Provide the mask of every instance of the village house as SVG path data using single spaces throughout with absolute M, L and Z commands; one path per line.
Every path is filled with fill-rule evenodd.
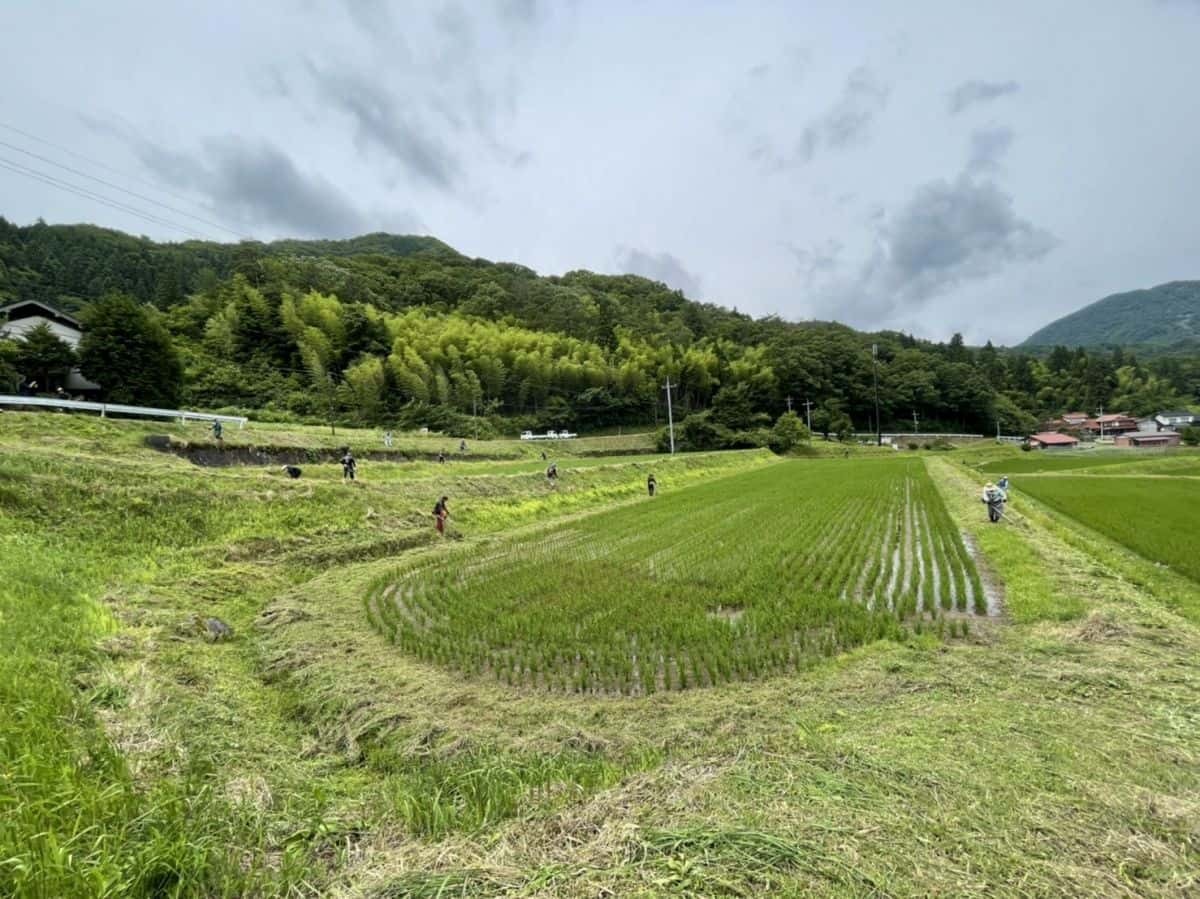
M 73 349 L 77 349 L 82 335 L 81 323 L 73 317 L 39 301 L 27 300 L 0 307 L 0 336 L 18 340 L 41 325 L 46 325 L 53 334 Z M 69 373 L 64 387 L 67 391 L 84 393 L 98 391 L 100 387 L 82 376 L 78 369 L 74 368 Z
M 1080 428 L 1096 436 L 1114 437 L 1119 434 L 1139 431 L 1138 420 L 1126 414 L 1109 414 L 1086 420 Z
M 1030 446 L 1036 449 L 1053 450 L 1068 450 L 1076 448 L 1079 442 L 1075 437 L 1055 432 L 1042 432 L 1032 435 L 1027 439 Z
M 1126 433 L 1117 436 L 1114 441 L 1116 446 L 1121 447 L 1151 449 L 1162 449 L 1179 445 L 1181 441 L 1181 435 L 1177 432 L 1168 430 Z
M 1200 425 L 1200 415 L 1183 410 L 1170 410 L 1157 413 L 1154 417 L 1159 429 L 1174 429 L 1196 425 Z

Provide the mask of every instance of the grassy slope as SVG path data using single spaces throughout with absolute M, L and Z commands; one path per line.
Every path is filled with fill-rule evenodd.
M 1131 576 L 1133 569 L 1034 509 L 1013 528 L 984 526 L 968 470 L 939 457 L 928 462 L 955 519 L 975 533 L 1015 621 L 956 643 L 875 644 L 798 675 L 709 690 L 618 700 L 555 697 L 475 684 L 402 656 L 367 627 L 361 597 L 399 550 L 430 554 L 426 506 L 452 473 L 385 478 L 381 466 L 358 488 L 336 484 L 334 471 L 292 485 L 256 469 L 203 470 L 135 447 L 121 427 L 81 434 L 50 419 L 15 431 L 0 421 L 0 532 L 6 551 L 0 626 L 26 634 L 4 665 L 25 667 L 24 699 L 43 716 L 42 733 L 65 732 L 96 746 L 98 717 L 133 768 L 131 778 L 70 766 L 85 787 L 124 782 L 132 804 L 102 826 L 129 836 L 108 854 L 111 866 L 131 871 L 150 848 L 183 866 L 192 895 L 249 891 L 220 861 L 220 848 L 234 842 L 260 863 L 246 877 L 347 895 L 431 895 L 444 885 L 467 895 L 682 895 L 816 892 L 827 895 L 1183 895 L 1196 888 L 1200 859 L 1193 822 L 1200 817 L 1200 635 Z M 455 470 L 456 519 L 481 549 L 551 515 L 575 515 L 640 494 L 645 465 L 580 467 L 552 494 L 534 474 Z M 660 479 L 673 487 L 766 461 L 752 455 L 654 463 Z M 25 826 L 78 827 L 71 816 L 48 817 L 54 794 L 5 785 L 0 797 L 28 813 Z M 26 876 L 25 896 L 60 870 L 58 895 L 100 895 L 80 860 L 78 877 L 62 866 Z M 194 638 L 185 619 L 197 610 L 232 622 L 237 639 L 216 646 Z M 0 728 L 0 750 L 19 757 L 32 723 L 9 717 Z M 162 808 L 161 842 L 149 836 L 138 808 Z M 211 797 L 172 818 L 170 797 Z M 47 650 L 68 621 L 71 640 Z M 59 800 L 82 788 L 68 778 Z M 21 857 L 19 841 L 0 856 Z

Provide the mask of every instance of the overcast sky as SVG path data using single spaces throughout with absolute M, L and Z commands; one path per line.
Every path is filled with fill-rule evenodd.
M 416 4 L 378 0 L 210 0 L 206 2 L 7 0 L 1 4 L 0 215 L 18 223 L 90 221 L 162 239 L 185 239 L 177 224 L 211 238 L 342 237 L 374 230 L 433 234 L 469 255 L 519 262 L 548 275 L 577 268 L 645 274 L 704 299 L 759 315 L 840 320 L 864 328 L 894 327 L 941 340 L 959 330 L 972 342 L 1014 343 L 1048 321 L 1109 293 L 1200 275 L 1200 0 L 1034 0 L 1030 2 L 655 2 L 508 0 Z M 84 198 L 30 176 L 30 171 L 95 192 Z M 95 200 L 94 194 L 155 216 L 154 222 Z

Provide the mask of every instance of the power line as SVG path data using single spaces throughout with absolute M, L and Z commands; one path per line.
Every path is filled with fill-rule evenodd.
M 18 162 L 0 156 L 0 166 L 14 172 L 83 198 L 92 200 L 114 209 L 133 215 L 145 221 L 180 231 L 200 239 L 207 239 L 207 236 L 193 229 L 127 205 L 87 189 L 26 166 Z
M 74 151 L 62 145 L 30 133 L 20 128 L 4 122 L 0 122 L 0 127 L 20 135 L 28 139 L 53 148 L 68 155 L 114 174 L 138 183 L 185 203 L 196 205 L 196 199 L 178 194 L 155 183 L 123 171 Z
M 171 205 L 163 203 L 139 193 L 129 190 L 111 182 L 63 164 L 49 158 L 4 141 L 0 140 L 0 147 L 5 147 L 62 169 L 75 175 L 85 178 L 143 201 L 226 232 L 240 239 L 253 239 L 234 230 Z

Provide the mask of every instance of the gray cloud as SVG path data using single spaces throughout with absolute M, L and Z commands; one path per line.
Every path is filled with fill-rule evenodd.
M 788 244 L 787 248 L 795 260 L 808 288 L 819 279 L 830 275 L 837 269 L 841 252 L 843 248 L 842 244 L 834 240 L 828 240 L 823 243 L 807 249 Z
M 680 260 L 668 253 L 653 254 L 634 248 L 619 247 L 617 251 L 617 269 L 624 273 L 636 274 L 666 284 L 673 289 L 679 290 L 694 300 L 700 296 L 700 279 L 684 267 Z
M 385 0 L 344 0 L 344 7 L 351 20 L 358 26 L 367 37 L 376 42 L 387 42 L 393 46 L 393 53 L 398 49 L 407 55 L 402 39 L 398 48 L 394 43 L 399 36 L 391 10 Z
M 279 227 L 299 236 L 348 237 L 368 230 L 368 220 L 337 188 L 322 177 L 301 172 L 289 156 L 278 148 L 265 142 L 254 143 L 232 135 L 204 142 L 202 155 L 193 156 L 172 152 L 142 141 L 134 148 L 143 162 L 155 175 L 171 185 L 204 194 L 213 209 L 223 216 L 251 225 Z
M 974 131 L 971 136 L 967 171 L 973 174 L 984 173 L 998 169 L 1011 146 L 1015 136 L 1013 129 L 1003 126 L 995 126 Z
M 878 226 L 875 251 L 851 281 L 830 285 L 818 299 L 821 313 L 844 315 L 850 307 L 861 324 L 879 325 L 905 307 L 910 311 L 966 282 L 993 276 L 1010 265 L 1041 260 L 1059 245 L 1058 238 L 1017 215 L 1013 209 L 1013 198 L 990 181 L 977 179 L 964 172 L 953 181 L 941 179 L 920 186 L 892 220 Z
M 851 72 L 836 102 L 823 114 L 809 123 L 803 130 L 790 158 L 779 160 L 778 165 L 782 167 L 810 162 L 822 148 L 843 149 L 862 142 L 868 137 L 873 121 L 886 106 L 891 90 L 865 66 Z
M 1011 80 L 1000 82 L 988 82 L 980 80 L 969 80 L 957 86 L 950 94 L 948 100 L 948 108 L 951 115 L 956 115 L 973 105 L 991 102 L 1005 95 L 1016 93 L 1020 88 L 1019 83 Z
M 538 0 L 497 0 L 496 6 L 497 12 L 501 20 L 508 23 L 520 25 L 530 25 L 536 23 L 541 18 L 541 7 Z
M 461 175 L 461 164 L 456 154 L 447 148 L 416 115 L 401 107 L 382 86 L 353 74 L 326 71 L 309 62 L 309 70 L 323 99 L 353 120 L 355 127 L 355 141 L 361 153 L 373 148 L 381 151 L 405 170 L 423 181 L 443 190 L 450 191 L 456 186 Z

